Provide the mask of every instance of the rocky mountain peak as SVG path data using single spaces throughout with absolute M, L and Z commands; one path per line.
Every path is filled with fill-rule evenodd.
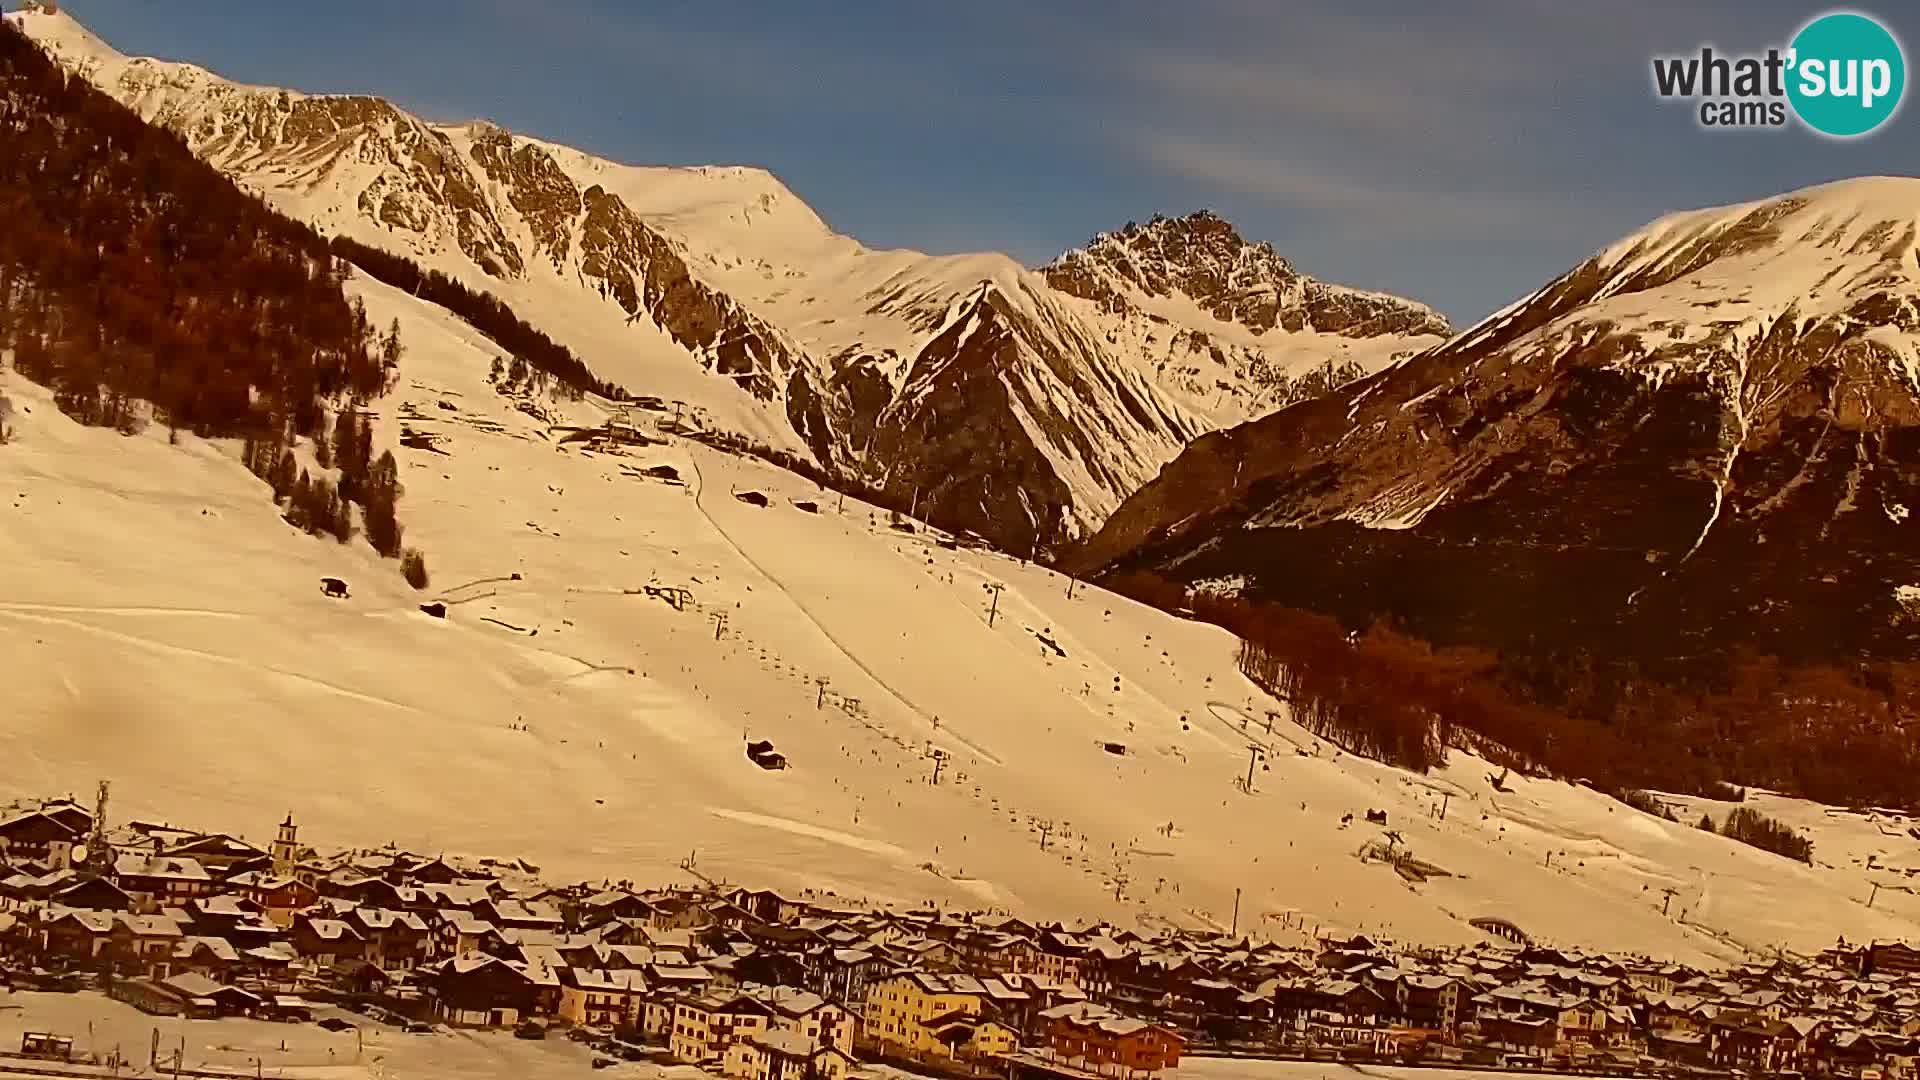
M 1920 587 L 1911 513 L 1920 494 L 1920 180 L 1868 179 L 1823 186 L 1755 203 L 1674 214 L 1630 235 L 1452 341 L 1320 397 L 1195 442 L 1155 480 L 1129 499 L 1081 554 L 1088 566 L 1155 568 L 1194 583 L 1232 580 L 1247 596 L 1330 613 L 1357 624 L 1391 616 L 1431 639 L 1479 644 L 1523 656 L 1573 649 L 1655 665 L 1720 654 L 1738 643 L 1811 659 L 1920 656 L 1920 628 L 1907 601 Z
M 1245 327 L 1255 333 L 1318 331 L 1358 338 L 1391 335 L 1449 335 L 1452 329 L 1444 318 L 1426 306 L 1391 296 L 1323 283 L 1301 273 L 1268 242 L 1248 242 L 1233 224 L 1210 210 L 1203 209 L 1178 217 L 1155 215 L 1151 220 L 1097 235 L 1085 247 L 1068 252 L 1040 270 L 1055 289 L 1098 303 L 1109 313 L 1186 301 L 1217 320 Z

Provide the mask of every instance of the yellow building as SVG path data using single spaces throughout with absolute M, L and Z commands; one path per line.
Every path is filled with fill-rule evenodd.
M 1006 1053 L 1018 1045 L 1009 1026 L 992 1021 L 988 1015 L 998 1006 L 1026 1001 L 1028 996 L 994 980 L 982 980 L 966 975 L 907 973 L 869 984 L 864 1013 L 864 1034 L 884 1051 L 928 1058 L 945 1058 L 976 1053 Z
M 571 1025 L 616 1028 L 640 1027 L 646 1006 L 647 985 L 643 975 L 633 970 L 613 971 L 568 968 L 562 973 L 562 990 L 558 1013 L 560 1019 Z

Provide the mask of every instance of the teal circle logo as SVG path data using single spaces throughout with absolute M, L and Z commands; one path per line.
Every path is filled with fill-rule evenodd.
M 1791 42 L 1787 95 L 1797 116 L 1814 131 L 1831 137 L 1849 138 L 1866 134 L 1883 125 L 1898 109 L 1905 90 L 1905 60 L 1899 43 L 1889 30 L 1873 18 L 1852 12 L 1835 12 L 1818 17 L 1802 28 Z

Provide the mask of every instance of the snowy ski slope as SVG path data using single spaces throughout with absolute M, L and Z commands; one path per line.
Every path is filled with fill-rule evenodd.
M 1320 745 L 1237 673 L 1228 635 L 1124 600 L 997 554 L 950 550 L 786 473 L 680 441 L 613 454 L 584 452 L 489 387 L 490 344 L 443 312 L 361 278 L 353 284 L 379 325 L 398 317 L 408 349 L 399 391 L 379 404 L 381 444 L 396 444 L 401 424 L 446 435 L 445 454 L 401 449 L 407 541 L 427 552 L 434 585 L 416 594 L 363 544 L 309 538 L 284 524 L 231 445 L 78 428 L 9 371 L 18 439 L 0 450 L 0 646 L 8 709 L 0 728 L 0 797 L 87 792 L 98 777 L 114 781 L 115 816 L 155 817 L 262 838 L 291 810 L 309 842 L 525 855 L 553 876 L 681 878 L 684 859 L 710 877 L 891 902 L 996 905 L 1040 916 L 1227 927 L 1240 896 L 1240 927 L 1276 937 L 1333 927 L 1438 943 L 1479 940 L 1469 919 L 1504 916 L 1540 939 L 1698 960 L 1915 932 L 1920 899 L 1884 889 L 1870 911 L 1864 858 L 1920 867 L 1906 826 L 1760 796 L 1757 805 L 1815 833 L 1812 869 L 1696 831 L 1697 802 L 1671 824 L 1568 784 L 1514 778 L 1495 792 L 1485 764 L 1459 753 L 1444 773 L 1416 778 Z M 1454 874 L 1411 887 L 1387 865 L 1355 857 L 1384 831 L 1363 822 L 1379 807 L 1416 857 Z M 793 767 L 767 773 L 745 759 L 742 738 L 772 739 Z M 1255 743 L 1271 750 L 1250 794 L 1237 789 Z M 645 594 L 648 584 L 691 590 L 685 611 Z M 351 599 L 325 599 L 319 577 L 348 579 Z M 638 475 L 665 463 L 687 481 L 678 486 Z M 434 598 L 451 605 L 444 622 L 416 610 Z M 730 496 L 749 489 L 770 497 L 764 509 Z

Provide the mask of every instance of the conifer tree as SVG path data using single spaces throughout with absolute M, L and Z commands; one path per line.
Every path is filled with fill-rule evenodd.
M 312 503 L 310 478 L 306 470 L 302 469 L 289 492 L 286 516 L 296 527 L 304 529 L 310 528 Z
M 428 587 L 429 577 L 424 556 L 418 549 L 407 548 L 402 558 L 402 573 L 406 581 L 416 590 L 423 590 Z
M 272 485 L 276 499 L 286 498 L 292 491 L 299 471 L 293 454 L 290 448 L 283 448 L 278 458 L 272 477 Z
M 366 485 L 365 518 L 368 541 L 384 557 L 398 557 L 402 549 L 403 530 L 397 518 L 397 500 L 403 492 L 398 476 L 397 464 L 390 451 L 384 451 L 369 471 Z

